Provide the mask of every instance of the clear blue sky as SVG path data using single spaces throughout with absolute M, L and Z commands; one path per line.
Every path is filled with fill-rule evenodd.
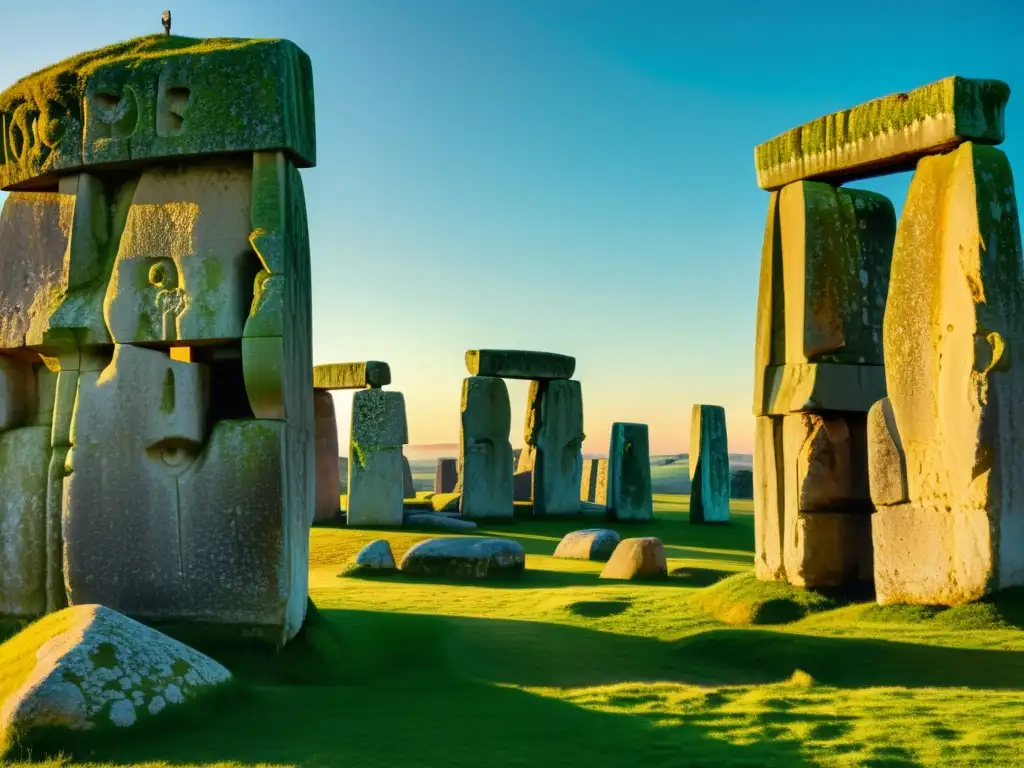
M 816 116 L 954 74 L 1005 79 L 1018 92 L 1009 100 L 1007 152 L 1021 175 L 1020 135 L 1024 132 L 1024 4 L 1016 0 L 895 0 L 684 3 L 644 0 L 165 0 L 174 13 L 174 32 L 187 36 L 289 37 L 310 54 L 315 70 L 319 166 L 304 172 L 312 242 L 315 363 L 379 358 L 392 364 L 394 387 L 406 393 L 412 443 L 456 442 L 464 349 L 479 347 L 533 348 L 574 354 L 584 394 L 588 453 L 606 450 L 611 421 L 648 422 L 654 452 L 686 451 L 692 403 L 719 403 L 728 409 L 731 451 L 750 451 L 754 312 L 767 194 L 755 187 L 753 145 Z M 159 30 L 162 2 L 51 0 L 44 6 L 4 2 L 0 86 L 76 52 Z M 863 183 L 902 204 L 908 176 Z M 513 442 L 520 445 L 526 385 L 513 385 Z M 339 421 L 346 435 L 350 397 L 340 396 Z

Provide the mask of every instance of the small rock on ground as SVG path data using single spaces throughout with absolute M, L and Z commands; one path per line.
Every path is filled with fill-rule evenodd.
M 405 520 L 408 525 L 426 527 L 432 527 L 450 530 L 472 530 L 478 528 L 475 522 L 456 518 L 446 514 L 438 514 L 423 513 L 406 515 Z
M 418 576 L 475 579 L 502 578 L 518 578 L 525 568 L 525 552 L 517 542 L 508 539 L 481 537 L 451 537 L 426 540 L 418 543 L 408 550 L 402 560 L 400 569 L 403 573 Z
M 355 558 L 354 565 L 358 570 L 394 571 L 397 566 L 389 542 L 383 539 L 378 539 L 369 543 L 362 548 Z
M 559 543 L 554 553 L 554 557 L 572 559 L 580 559 L 598 561 L 608 561 L 620 541 L 620 536 L 616 531 L 605 529 L 586 529 L 567 533 Z
M 660 539 L 654 537 L 627 538 L 620 542 L 600 575 L 602 579 L 649 580 L 664 579 L 668 576 L 663 544 Z

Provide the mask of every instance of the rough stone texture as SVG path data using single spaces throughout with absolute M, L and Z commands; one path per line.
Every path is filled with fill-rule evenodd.
M 880 506 L 890 506 L 909 502 L 909 490 L 907 484 L 907 471 L 905 455 L 896 426 L 892 406 L 888 398 L 883 398 L 876 403 L 868 413 L 867 424 L 867 434 L 870 496 L 873 502 Z
M 404 499 L 414 499 L 416 495 L 411 467 L 408 458 L 403 455 L 402 459 L 403 481 L 403 495 Z
M 348 469 L 349 465 L 347 456 L 338 456 L 338 470 L 339 474 L 340 490 L 342 494 L 347 494 L 348 490 Z
M 371 526 L 400 526 L 403 521 L 403 459 L 402 446 L 409 442 L 404 399 L 402 393 L 377 389 L 365 389 L 355 393 L 353 400 L 349 465 L 347 520 L 349 525 Z
M 334 400 L 328 391 L 314 391 L 316 463 L 316 496 L 314 521 L 322 522 L 336 519 L 340 513 L 340 499 L 341 491 L 338 460 L 339 444 Z
M 583 432 L 583 406 L 580 382 L 572 380 L 532 381 L 528 397 L 525 441 L 532 451 L 532 491 L 533 511 L 535 515 L 578 514 L 580 509 L 579 491 L 582 471 L 581 448 L 585 436 Z M 529 462 L 525 455 L 521 459 L 520 473 Z
M 437 458 L 434 489 L 435 493 L 451 493 L 456 492 L 456 488 L 458 484 L 458 459 L 449 457 Z
M 525 552 L 517 542 L 508 539 L 475 537 L 456 537 L 425 540 L 418 543 L 408 550 L 402 560 L 400 570 L 408 575 L 466 579 L 519 578 L 525 568 Z
M 773 190 L 801 179 L 826 177 L 836 183 L 911 168 L 921 156 L 948 150 L 966 141 L 997 145 L 1004 139 L 1004 114 L 1010 88 L 1004 83 L 993 80 L 974 80 L 952 76 L 906 93 L 894 94 L 808 122 L 756 147 L 755 163 L 759 187 Z
M 730 518 L 729 497 L 731 480 L 728 456 L 728 445 L 724 407 L 698 404 L 692 407 L 689 459 L 689 472 L 691 487 L 689 520 L 696 523 L 711 523 L 728 522 Z
M 575 357 L 553 353 L 512 350 L 470 350 L 465 353 L 468 372 L 473 376 L 497 377 L 510 379 L 549 380 L 570 379 L 575 371 Z
M 1019 424 L 1024 423 L 1024 367 L 1013 356 L 1013 349 L 1024 349 L 1024 295 L 1019 220 L 1008 159 L 999 149 L 966 143 L 949 154 L 921 159 L 907 196 L 894 255 L 884 341 L 888 401 L 872 414 L 871 472 L 878 508 L 873 521 L 876 590 L 879 602 L 954 604 L 974 600 L 992 591 L 1024 583 L 1024 470 L 1020 466 Z M 890 503 L 902 495 L 904 466 L 907 503 Z
M 229 671 L 212 659 L 179 642 L 101 605 L 78 605 L 53 614 L 0 647 L 0 661 L 7 647 L 34 654 L 37 661 L 15 692 L 4 701 L 0 710 L 0 732 L 9 731 L 29 739 L 38 728 L 57 728 L 80 731 L 102 726 L 129 727 L 147 720 L 231 679 Z M 36 649 L 24 644 L 37 643 Z
M 398 569 L 388 540 L 378 539 L 367 544 L 358 553 L 353 564 L 360 569 L 384 571 L 392 571 Z
M 653 503 L 651 482 L 648 429 L 647 424 L 623 423 L 614 423 L 611 430 L 610 451 L 607 474 L 607 505 L 616 520 L 653 520 Z M 595 477 L 595 499 L 596 495 L 596 481 Z
M 412 526 L 436 528 L 455 531 L 462 530 L 474 530 L 478 527 L 476 523 L 470 520 L 465 520 L 451 517 L 447 515 L 427 513 L 406 514 L 405 521 L 407 524 Z
M 153 34 L 80 55 L 33 74 L 0 93 L 0 123 L 7 129 L 0 134 L 0 188 L 41 185 L 56 176 L 86 167 L 204 155 L 284 150 L 299 167 L 315 165 L 315 137 L 311 64 L 306 54 L 287 40 L 197 39 Z
M 797 413 L 781 417 L 757 417 L 755 429 L 754 494 L 755 521 L 755 571 L 759 579 L 788 581 L 796 586 L 815 587 L 845 586 L 871 580 L 871 506 L 867 497 L 865 415 Z
M 827 363 L 791 363 L 766 368 L 764 376 L 764 397 L 755 415 L 781 415 L 804 411 L 853 411 L 866 412 L 873 403 L 885 396 L 885 371 L 882 365 L 850 365 Z
M 463 516 L 475 518 L 511 518 L 513 514 L 513 475 L 510 442 L 511 414 L 507 387 L 502 378 L 475 376 L 463 380 L 461 411 L 460 452 L 457 470 L 461 494 L 460 511 Z
M 586 529 L 566 534 L 560 541 L 553 556 L 559 558 L 601 561 L 608 561 L 621 539 L 620 535 L 614 531 L 606 529 Z
M 373 388 L 379 388 L 391 384 L 391 374 L 389 365 L 384 362 L 374 361 L 339 363 L 319 365 L 314 367 L 313 372 L 314 389 L 335 390 Z
M 595 497 L 597 476 L 597 465 L 598 459 L 584 459 L 582 468 L 581 477 L 580 495 L 581 501 L 593 502 Z
M 660 539 L 653 537 L 623 539 L 616 547 L 600 575 L 604 579 L 641 580 L 655 580 L 668 578 L 667 565 L 663 544 Z

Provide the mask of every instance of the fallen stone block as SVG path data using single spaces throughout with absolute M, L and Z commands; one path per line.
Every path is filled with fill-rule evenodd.
M 525 568 L 525 552 L 517 542 L 508 539 L 476 537 L 449 538 L 431 539 L 417 543 L 407 551 L 401 562 L 400 570 L 408 575 L 461 579 L 496 579 L 519 578 Z
M 553 556 L 561 558 L 600 561 L 608 561 L 621 539 L 620 535 L 614 531 L 606 529 L 586 529 L 569 533 L 562 538 L 557 546 Z
M 18 670 L 26 658 L 35 661 L 18 672 L 13 688 L 0 708 L 0 733 L 16 733 L 21 740 L 29 741 L 42 730 L 88 731 L 98 726 L 130 727 L 145 722 L 231 680 L 229 671 L 212 659 L 187 646 L 110 609 L 97 605 L 79 605 L 51 614 L 0 646 L 0 668 Z
M 758 184 L 762 189 L 771 190 L 802 179 L 825 178 L 837 184 L 876 175 L 912 169 L 921 157 L 946 151 L 968 141 L 984 144 L 1000 144 L 1004 138 L 1004 114 L 1010 90 L 1006 84 L 995 80 L 976 80 L 953 76 L 910 91 L 884 97 L 813 120 L 756 147 L 755 156 Z
M 656 537 L 624 538 L 616 547 L 600 575 L 601 579 L 642 580 L 654 580 L 665 579 L 668 575 L 663 543 Z
M 483 349 L 466 351 L 466 363 L 469 373 L 474 376 L 487 376 L 511 379 L 546 380 L 571 379 L 574 372 L 576 362 L 574 357 L 554 353 L 512 350 L 493 350 Z
M 383 539 L 377 539 L 364 546 L 359 552 L 352 563 L 352 567 L 340 575 L 348 575 L 370 571 L 384 573 L 397 570 L 396 562 L 394 558 L 392 550 L 388 541 Z
M 469 520 L 459 519 L 446 514 L 416 513 L 414 514 L 406 514 L 405 519 L 406 524 L 411 526 L 443 529 L 456 531 L 463 530 L 473 530 L 477 528 L 477 523 Z
M 389 364 L 384 362 L 375 361 L 339 363 L 318 365 L 313 367 L 313 380 L 314 388 L 320 390 L 337 390 L 379 388 L 391 384 L 391 374 Z

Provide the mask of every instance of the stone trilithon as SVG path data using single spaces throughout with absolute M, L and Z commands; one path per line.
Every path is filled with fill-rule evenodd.
M 0 216 L 0 524 L 6 539 L 0 551 L 0 613 L 30 617 L 74 604 L 97 603 L 147 620 L 205 622 L 258 632 L 279 644 L 293 637 L 303 623 L 307 600 L 308 530 L 313 514 L 313 395 L 311 353 L 309 249 L 300 169 L 316 163 L 310 59 L 292 43 L 279 40 L 200 40 L 152 35 L 74 58 L 26 78 L 0 94 L 0 187 L 11 191 Z

